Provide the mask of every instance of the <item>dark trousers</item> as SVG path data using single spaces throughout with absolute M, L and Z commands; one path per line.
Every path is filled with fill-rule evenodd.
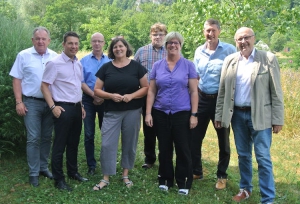
M 98 105 L 94 105 L 93 102 L 93 98 L 89 96 L 84 94 L 83 97 L 82 102 L 84 106 L 86 112 L 86 116 L 84 120 L 84 143 L 86 156 L 87 164 L 89 168 L 96 168 L 96 160 L 94 155 L 95 145 L 94 147 L 95 131 L 95 123 L 96 113 L 98 117 L 98 125 L 100 130 L 101 128 L 103 119 L 104 109 L 104 104 Z
M 179 189 L 190 189 L 193 181 L 192 171 L 191 148 L 192 137 L 191 134 L 191 130 L 189 126 L 190 116 L 190 111 L 183 111 L 172 114 L 167 114 L 161 111 L 153 109 L 153 120 L 155 124 L 156 129 L 158 138 L 159 154 L 159 169 L 158 173 L 159 177 L 159 185 L 167 185 L 168 187 L 172 187 L 174 183 L 174 175 Z M 176 163 L 175 172 L 174 174 L 173 159 L 173 150 L 175 146 L 176 158 Z
M 145 159 L 145 163 L 150 164 L 151 164 L 155 163 L 156 159 L 156 155 L 155 151 L 156 147 L 156 137 L 155 128 L 154 126 L 152 127 L 147 126 L 145 122 L 146 106 L 146 96 L 145 99 L 144 106 L 142 107 L 143 123 L 144 142 L 144 149 Z
M 192 146 L 192 154 L 193 170 L 193 174 L 198 175 L 203 175 L 202 162 L 202 143 L 204 138 L 210 121 L 214 124 L 216 102 L 217 98 L 210 98 L 206 97 L 199 93 L 198 117 L 198 124 L 196 128 L 192 130 L 193 139 Z M 229 140 L 230 128 L 225 128 L 217 129 L 215 128 L 218 137 L 219 155 L 219 159 L 217 173 L 217 178 L 227 178 L 227 174 L 226 171 L 228 167 L 230 159 L 230 144 Z M 209 155 L 212 156 L 214 155 Z
M 62 107 L 66 111 L 62 111 L 59 118 L 52 117 L 54 118 L 54 126 L 55 134 L 52 151 L 52 172 L 55 180 L 59 181 L 64 179 L 63 166 L 63 154 L 66 149 L 66 157 L 67 175 L 73 175 L 78 172 L 77 162 L 78 148 L 80 137 L 82 125 L 82 111 L 80 103 L 75 106 L 63 104 L 56 104 Z

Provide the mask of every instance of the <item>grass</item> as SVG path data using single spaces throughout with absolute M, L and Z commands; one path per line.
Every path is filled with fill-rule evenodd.
M 140 135 L 135 165 L 134 169 L 130 171 L 130 177 L 135 184 L 131 189 L 127 189 L 121 181 L 121 169 L 118 163 L 117 175 L 111 177 L 110 184 L 106 189 L 96 192 L 92 192 L 92 187 L 102 178 L 99 166 L 96 170 L 96 176 L 90 177 L 88 182 L 82 183 L 66 178 L 67 183 L 73 188 L 72 192 L 60 191 L 54 188 L 52 180 L 40 177 L 40 186 L 37 188 L 31 187 L 28 183 L 28 169 L 26 160 L 25 147 L 21 149 L 14 155 L 3 155 L 0 159 L 0 203 L 6 204 L 13 203 L 106 203 L 139 203 L 162 204 L 177 203 L 196 204 L 233 203 L 230 198 L 239 191 L 239 172 L 237 164 L 237 156 L 232 133 L 230 137 L 232 150 L 230 165 L 228 171 L 228 184 L 226 189 L 221 191 L 216 191 L 214 187 L 216 180 L 216 170 L 218 155 L 217 137 L 211 125 L 210 126 L 203 144 L 203 154 L 204 180 L 193 182 L 193 186 L 188 196 L 181 196 L 176 193 L 178 189 L 174 187 L 167 193 L 163 193 L 158 190 L 157 174 L 158 168 L 158 161 L 152 169 L 146 170 L 141 168 L 144 159 L 143 152 L 143 134 Z M 277 194 L 276 199 L 276 203 L 288 204 L 299 203 L 300 199 L 300 157 L 299 153 L 300 145 L 299 129 L 300 125 L 299 115 L 300 109 L 300 73 L 286 69 L 282 69 L 282 81 L 285 99 L 285 125 L 283 131 L 273 136 L 272 150 L 272 156 Z M 260 199 L 258 184 L 257 165 L 254 157 L 253 160 L 253 182 L 254 186 L 253 193 L 249 200 L 243 202 L 249 204 L 255 204 L 259 203 Z M 82 135 L 79 151 L 78 159 L 79 171 L 82 175 L 86 175 L 87 169 Z M 99 158 L 100 145 L 101 141 L 99 132 L 97 132 L 96 141 L 96 158 Z

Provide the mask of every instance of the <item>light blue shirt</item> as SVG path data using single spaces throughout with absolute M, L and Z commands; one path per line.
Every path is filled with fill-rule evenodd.
M 194 60 L 194 64 L 196 68 L 196 70 L 200 79 L 199 80 L 198 88 L 203 92 L 207 94 L 215 94 L 218 92 L 221 72 L 222 67 L 224 59 L 229 55 L 236 52 L 236 48 L 232 45 L 227 43 L 221 42 L 220 39 L 217 47 L 214 53 L 210 54 L 205 51 L 206 47 L 206 42 L 205 44 L 198 47 L 195 52 Z
M 82 82 L 82 83 L 86 83 L 91 90 L 94 90 L 94 87 L 96 82 L 96 78 L 97 78 L 95 75 L 102 65 L 112 60 L 107 57 L 104 53 L 99 61 L 93 54 L 92 52 L 81 59 L 80 61 L 83 67 L 83 72 L 84 78 Z
M 254 48 L 251 54 L 248 58 L 249 59 L 244 58 L 241 54 L 240 56 L 237 69 L 236 81 L 235 98 L 235 106 L 241 106 L 239 107 L 247 106 L 251 106 L 251 76 L 253 72 L 254 67 L 253 60 L 254 62 L 255 50 Z

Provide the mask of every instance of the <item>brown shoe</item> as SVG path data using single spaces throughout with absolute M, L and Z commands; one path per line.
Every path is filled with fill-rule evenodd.
M 240 202 L 249 198 L 251 194 L 252 193 L 244 189 L 240 189 L 240 192 L 236 195 L 232 197 L 232 200 L 238 202 Z
M 222 190 L 226 188 L 226 184 L 227 180 L 226 178 L 222 179 L 224 178 L 218 178 L 217 182 L 215 186 L 216 189 L 218 190 Z
M 195 180 L 202 180 L 203 179 L 203 175 L 195 175 L 194 173 L 193 178 Z

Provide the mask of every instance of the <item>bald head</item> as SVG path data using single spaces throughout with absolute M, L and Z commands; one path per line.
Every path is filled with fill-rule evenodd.
M 245 27 L 240 27 L 236 32 L 235 37 L 236 45 L 239 49 L 241 53 L 241 55 L 247 59 L 251 54 L 254 48 L 255 39 L 255 35 L 253 30 L 251 28 Z
M 96 55 L 97 53 L 102 55 L 103 51 L 103 47 L 105 44 L 104 36 L 101 33 L 97 32 L 95 33 L 91 36 L 91 43 L 92 49 L 94 54 Z

